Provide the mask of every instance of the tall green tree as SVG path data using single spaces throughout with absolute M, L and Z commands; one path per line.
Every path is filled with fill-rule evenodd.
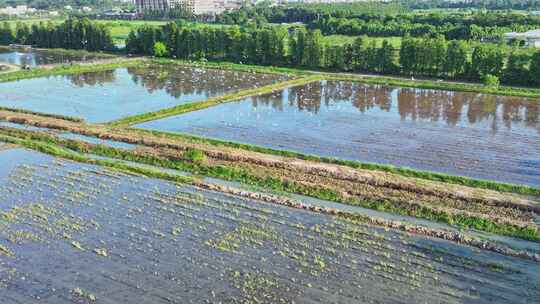
M 417 39 L 409 37 L 405 37 L 402 41 L 399 54 L 400 62 L 401 67 L 404 74 L 412 75 L 418 72 L 417 43 Z
M 289 35 L 289 46 L 288 44 L 289 51 L 290 63 L 294 66 L 299 66 L 303 64 L 303 60 L 306 46 L 306 37 L 307 33 L 305 28 L 301 27 L 295 29 L 292 35 Z
M 527 78 L 529 79 L 531 84 L 535 85 L 540 86 L 540 51 L 538 51 L 533 54 L 531 58 L 530 69 L 530 76 Z
M 2 25 L 0 28 L 0 44 L 6 45 L 11 44 L 15 42 L 15 36 L 9 23 L 5 22 L 4 21 Z
M 322 41 L 322 34 L 320 30 L 311 30 L 307 32 L 306 37 L 304 55 L 302 61 L 303 65 L 313 68 L 317 68 L 322 66 L 324 53 L 324 47 Z
M 367 56 L 366 51 L 367 45 L 367 36 L 362 36 L 355 39 L 351 47 L 352 51 L 352 63 L 351 63 L 353 71 L 363 71 L 367 70 Z
M 378 64 L 377 72 L 388 74 L 395 73 L 396 69 L 395 58 L 394 53 L 394 47 L 386 40 L 384 40 L 381 47 L 377 50 L 377 58 L 376 60 Z
M 444 63 L 443 71 L 448 77 L 455 78 L 464 75 L 467 69 L 469 48 L 467 42 L 463 41 L 451 41 L 448 46 L 447 51 L 446 59 Z
M 474 50 L 472 55 L 471 68 L 471 77 L 475 79 L 481 79 L 485 75 L 489 74 L 500 78 L 503 68 L 505 59 L 504 54 L 500 48 L 496 46 L 484 44 L 479 44 Z
M 529 67 L 531 60 L 531 56 L 514 52 L 509 55 L 509 57 L 505 68 L 503 72 L 503 82 L 509 84 L 522 84 L 524 79 L 527 79 L 529 75 Z

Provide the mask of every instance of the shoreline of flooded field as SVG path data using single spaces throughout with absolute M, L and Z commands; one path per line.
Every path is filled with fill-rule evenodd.
M 284 303 L 309 301 L 313 303 L 327 303 L 333 301 L 357 303 L 440 301 L 451 303 L 525 303 L 539 299 L 539 265 L 526 260 L 504 256 L 443 241 L 365 225 L 348 223 L 333 217 L 170 183 L 149 178 L 130 176 L 98 167 L 64 161 L 28 151 L 24 153 L 8 151 L 0 154 L 0 162 L 5 169 L 0 175 L 0 209 L 5 215 L 0 222 L 0 245 L 11 255 L 2 255 L 0 290 L 4 298 L 14 302 L 55 304 L 90 301 L 117 303 L 148 301 L 154 303 L 167 299 L 168 303 L 257 301 L 264 303 Z
M 136 126 L 140 128 L 183 133 L 320 156 L 391 165 L 468 177 L 535 186 L 540 186 L 540 104 L 534 100 L 472 93 L 365 85 L 351 82 L 323 81 L 266 95 L 247 98 L 242 101 L 224 104 L 202 110 L 140 124 Z

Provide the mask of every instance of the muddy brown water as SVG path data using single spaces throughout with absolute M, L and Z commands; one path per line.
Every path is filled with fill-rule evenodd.
M 343 222 L 332 217 L 193 188 L 152 179 L 125 175 L 97 167 L 58 160 L 22 149 L 0 151 L 0 249 L 0 298 L 2 303 L 90 303 L 94 297 L 97 303 L 246 303 L 481 303 L 537 303 L 540 299 L 540 265 L 531 261 L 508 257 L 439 240 L 409 235 L 397 231 Z
M 277 93 L 249 98 L 239 102 L 224 104 L 203 110 L 141 124 L 140 128 L 186 133 L 231 141 L 240 142 L 322 156 L 407 167 L 475 178 L 530 185 L 540 187 L 540 101 L 526 98 L 497 96 L 472 93 L 365 85 L 351 82 L 323 81 L 300 87 L 286 89 Z
M 245 89 L 258 87 L 286 80 L 287 76 L 236 71 L 158 65 L 133 68 L 124 68 L 108 71 L 84 73 L 69 75 L 20 80 L 15 82 L 0 83 L 0 106 L 22 109 L 52 114 L 58 114 L 82 118 L 91 123 L 103 123 L 133 115 L 141 114 L 192 102 L 202 101 L 212 97 L 231 93 Z

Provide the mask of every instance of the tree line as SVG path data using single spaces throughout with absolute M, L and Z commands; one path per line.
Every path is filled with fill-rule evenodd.
M 244 25 L 253 20 L 261 20 L 265 22 L 276 23 L 290 23 L 297 22 L 308 23 L 327 15 L 338 18 L 350 18 L 360 16 L 365 14 L 374 15 L 393 15 L 405 12 L 403 6 L 397 1 L 382 2 L 380 1 L 361 1 L 363 2 L 341 3 L 335 3 L 327 4 L 323 3 L 317 4 L 304 3 L 275 6 L 270 2 L 263 2 L 256 5 L 247 4 L 236 10 L 224 12 L 216 17 L 216 23 L 235 25 Z
M 456 0 L 452 1 L 444 0 L 400 0 L 403 5 L 413 9 L 423 9 L 446 8 L 450 8 L 454 9 L 459 8 L 473 8 L 497 10 L 515 9 L 516 10 L 527 10 L 540 9 L 540 0 Z
M 481 80 L 494 78 L 507 84 L 520 85 L 540 85 L 540 52 L 533 54 L 524 53 L 517 50 L 510 53 L 504 51 L 496 45 L 488 44 L 471 44 L 465 41 L 448 41 L 442 36 L 431 38 L 421 38 L 407 37 L 403 39 L 401 46 L 398 50 L 387 41 L 379 43 L 365 36 L 357 38 L 354 42 L 341 45 L 325 45 L 321 30 L 310 30 L 303 27 L 288 29 L 281 27 L 246 28 L 232 27 L 222 28 L 200 27 L 182 27 L 175 23 L 170 23 L 162 27 L 143 27 L 131 32 L 126 43 L 127 51 L 131 53 L 195 60 L 229 61 L 239 63 L 281 66 L 301 67 L 339 71 L 437 77 L 451 79 Z
M 474 23 L 454 22 L 450 22 L 439 24 L 432 24 L 428 22 L 416 22 L 407 18 L 402 19 L 392 18 L 368 18 L 364 19 L 360 18 L 351 19 L 347 18 L 335 18 L 330 16 L 326 16 L 309 23 L 308 27 L 314 29 L 320 29 L 324 35 L 333 35 L 337 34 L 341 35 L 356 36 L 364 35 L 380 37 L 400 36 L 404 36 L 408 35 L 416 37 L 428 36 L 433 37 L 440 35 L 444 36 L 447 40 L 500 40 L 506 32 L 523 32 L 540 27 L 537 23 L 540 22 L 540 18 L 535 18 L 535 23 L 513 23 L 506 26 L 496 25 L 478 25 Z
M 373 2 L 362 2 L 336 5 L 320 4 L 301 4 L 275 7 L 263 4 L 243 7 L 239 10 L 224 13 L 216 17 L 216 22 L 226 24 L 248 25 L 252 24 L 259 25 L 267 23 L 287 23 L 300 22 L 305 24 L 312 29 L 320 29 L 324 35 L 332 35 L 337 34 L 355 36 L 364 35 L 382 37 L 411 35 L 415 37 L 444 35 L 447 40 L 461 39 L 466 40 L 493 40 L 500 39 L 505 32 L 523 32 L 540 27 L 540 17 L 521 13 L 495 12 L 419 13 L 404 12 L 396 8 L 389 10 L 393 7 L 394 2 L 382 5 L 377 9 L 372 8 Z
M 23 5 L 27 5 L 34 8 L 46 10 L 47 9 L 60 9 L 66 6 L 71 6 L 75 8 L 84 6 L 98 8 L 102 9 L 106 8 L 110 8 L 116 6 L 125 6 L 127 1 L 117 0 L 0 0 L 0 7 L 11 6 Z
M 13 30 L 9 23 L 5 22 L 0 27 L 0 44 L 6 45 L 11 44 L 18 44 L 31 45 L 43 48 L 60 48 L 93 51 L 99 51 L 114 50 L 113 40 L 110 31 L 104 25 L 91 21 L 86 18 L 71 18 L 60 24 L 54 24 L 50 22 L 41 22 L 30 26 L 26 23 L 18 22 Z
M 260 19 L 272 23 L 290 23 L 299 22 L 307 24 L 317 21 L 323 18 L 330 18 L 354 20 L 370 23 L 375 22 L 385 24 L 391 23 L 404 24 L 417 24 L 439 26 L 450 24 L 468 26 L 475 25 L 481 27 L 512 27 L 521 25 L 540 26 L 540 16 L 536 16 L 525 13 L 498 11 L 456 12 L 413 12 L 395 7 L 394 1 L 387 4 L 368 2 L 354 2 L 356 3 L 332 4 L 303 4 L 276 6 L 270 6 L 263 3 L 255 6 L 249 5 L 233 11 L 227 11 L 216 17 L 217 23 L 244 25 L 250 20 Z

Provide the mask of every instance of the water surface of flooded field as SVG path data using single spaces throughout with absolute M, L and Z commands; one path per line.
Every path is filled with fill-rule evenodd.
M 536 303 L 540 298 L 540 265 L 531 261 L 499 255 L 439 240 L 405 234 L 397 231 L 344 222 L 333 217 L 151 179 L 127 175 L 97 167 L 64 161 L 21 149 L 9 149 L 0 151 L 0 248 L 0 296 L 3 303 L 190 303 L 487 303 Z
M 54 64 L 64 64 L 74 62 L 83 62 L 105 58 L 108 56 L 90 55 L 77 55 L 59 52 L 40 50 L 25 50 L 5 48 L 0 47 L 0 63 L 6 63 L 15 65 L 35 67 L 38 66 Z
M 93 123 L 102 123 L 133 115 L 154 111 L 184 103 L 204 100 L 208 98 L 245 89 L 267 85 L 286 79 L 285 75 L 265 74 L 234 71 L 179 67 L 152 66 L 140 68 L 125 68 L 109 71 L 43 78 L 21 80 L 16 82 L 0 83 L 0 106 L 25 109 L 40 112 L 58 114 L 83 118 L 87 121 Z
M 487 95 L 471 93 L 364 85 L 347 82 L 320 82 L 301 87 L 287 89 L 278 93 L 250 98 L 240 102 L 224 104 L 204 110 L 141 124 L 142 128 L 186 133 L 329 157 L 402 166 L 476 178 L 540 186 L 540 101 L 522 98 Z

